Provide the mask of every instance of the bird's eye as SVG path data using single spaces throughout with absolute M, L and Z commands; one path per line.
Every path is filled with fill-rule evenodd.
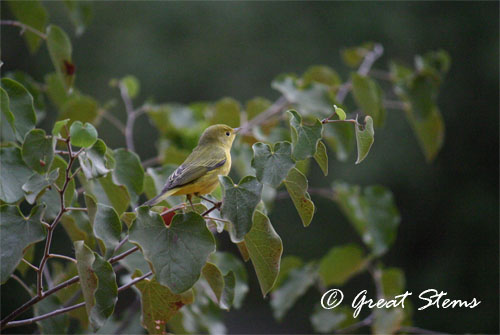
M 226 136 L 230 136 L 230 132 L 226 132 Z

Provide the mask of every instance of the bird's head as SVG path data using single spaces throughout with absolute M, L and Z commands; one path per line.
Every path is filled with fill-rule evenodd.
M 205 130 L 201 136 L 199 141 L 199 145 L 204 144 L 212 143 L 216 143 L 222 145 L 226 148 L 231 148 L 232 144 L 239 129 L 240 128 L 232 128 L 226 125 L 222 124 L 216 124 L 218 125 L 213 125 L 209 127 Z

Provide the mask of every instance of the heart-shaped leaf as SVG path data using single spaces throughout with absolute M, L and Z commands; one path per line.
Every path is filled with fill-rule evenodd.
M 258 182 L 257 178 L 252 176 L 247 176 L 240 180 L 238 185 L 234 184 L 230 177 L 226 176 L 219 176 L 220 182 L 222 187 L 223 195 L 221 213 L 222 217 L 230 221 L 231 225 L 229 231 L 231 239 L 234 243 L 243 241 L 244 237 L 250 230 L 252 226 L 252 217 L 255 209 L 261 198 L 262 184 Z
M 74 146 L 87 148 L 92 146 L 97 140 L 97 135 L 98 137 L 97 131 L 93 125 L 89 123 L 82 124 L 80 121 L 76 121 L 71 124 L 70 130 L 71 142 Z
M 294 109 L 287 112 L 291 115 L 290 121 L 292 142 L 293 144 L 293 157 L 297 160 L 302 160 L 314 156 L 318 143 L 322 136 L 323 126 L 320 120 L 316 118 L 313 125 L 303 125 L 302 118 Z
M 36 199 L 41 192 L 54 183 L 57 179 L 59 175 L 59 169 L 54 169 L 50 173 L 43 175 L 37 174 L 39 173 L 34 173 L 22 187 L 23 191 L 26 193 L 25 197 L 27 202 L 30 204 L 34 204 Z
M 113 179 L 116 184 L 125 185 L 131 197 L 131 202 L 136 203 L 140 194 L 143 192 L 144 182 L 144 170 L 141 164 L 140 159 L 135 153 L 122 149 L 118 149 L 114 151 L 114 156 L 116 163 L 113 172 Z
M 22 147 L 22 156 L 28 167 L 29 167 L 41 174 L 46 173 L 50 168 L 54 158 L 55 138 L 46 135 L 45 131 L 41 129 L 33 129 L 27 134 Z
M 290 142 L 277 142 L 272 150 L 268 144 L 257 142 L 252 147 L 254 154 L 251 164 L 256 171 L 256 176 L 260 183 L 269 185 L 275 188 L 277 188 L 286 177 L 290 169 L 295 165 L 295 161 L 291 158 L 292 148 Z
M 137 209 L 138 216 L 129 230 L 129 240 L 140 246 L 146 259 L 151 263 L 157 280 L 162 285 L 168 286 L 173 293 L 181 293 L 191 288 L 200 277 L 201 270 L 210 254 L 215 251 L 215 241 L 213 235 L 208 229 L 204 220 L 199 214 L 192 212 L 184 214 L 177 214 L 167 229 L 160 215 L 149 210 L 148 206 L 142 206 Z
M 107 148 L 105 144 L 102 140 L 98 139 L 91 148 L 84 151 L 78 156 L 79 162 L 86 179 L 91 179 L 99 177 L 104 176 L 110 171 L 108 159 L 106 156 Z

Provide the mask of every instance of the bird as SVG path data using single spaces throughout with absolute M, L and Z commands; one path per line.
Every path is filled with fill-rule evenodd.
M 218 175 L 228 175 L 231 168 L 231 158 L 230 151 L 235 138 L 240 128 L 233 128 L 227 125 L 221 124 L 218 124 L 207 127 L 202 134 L 197 145 L 181 165 L 168 177 L 165 185 L 159 194 L 153 198 L 143 203 L 143 205 L 152 206 L 172 195 L 186 195 L 187 199 L 193 209 L 192 197 L 193 195 L 210 202 L 215 205 L 216 203 L 202 196 L 210 193 L 217 188 L 219 181 Z

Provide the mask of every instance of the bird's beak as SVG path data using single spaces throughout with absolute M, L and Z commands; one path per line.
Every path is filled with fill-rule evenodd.
M 235 134 L 239 132 L 241 129 L 241 127 L 237 127 L 239 128 L 234 128 L 233 131 Z

